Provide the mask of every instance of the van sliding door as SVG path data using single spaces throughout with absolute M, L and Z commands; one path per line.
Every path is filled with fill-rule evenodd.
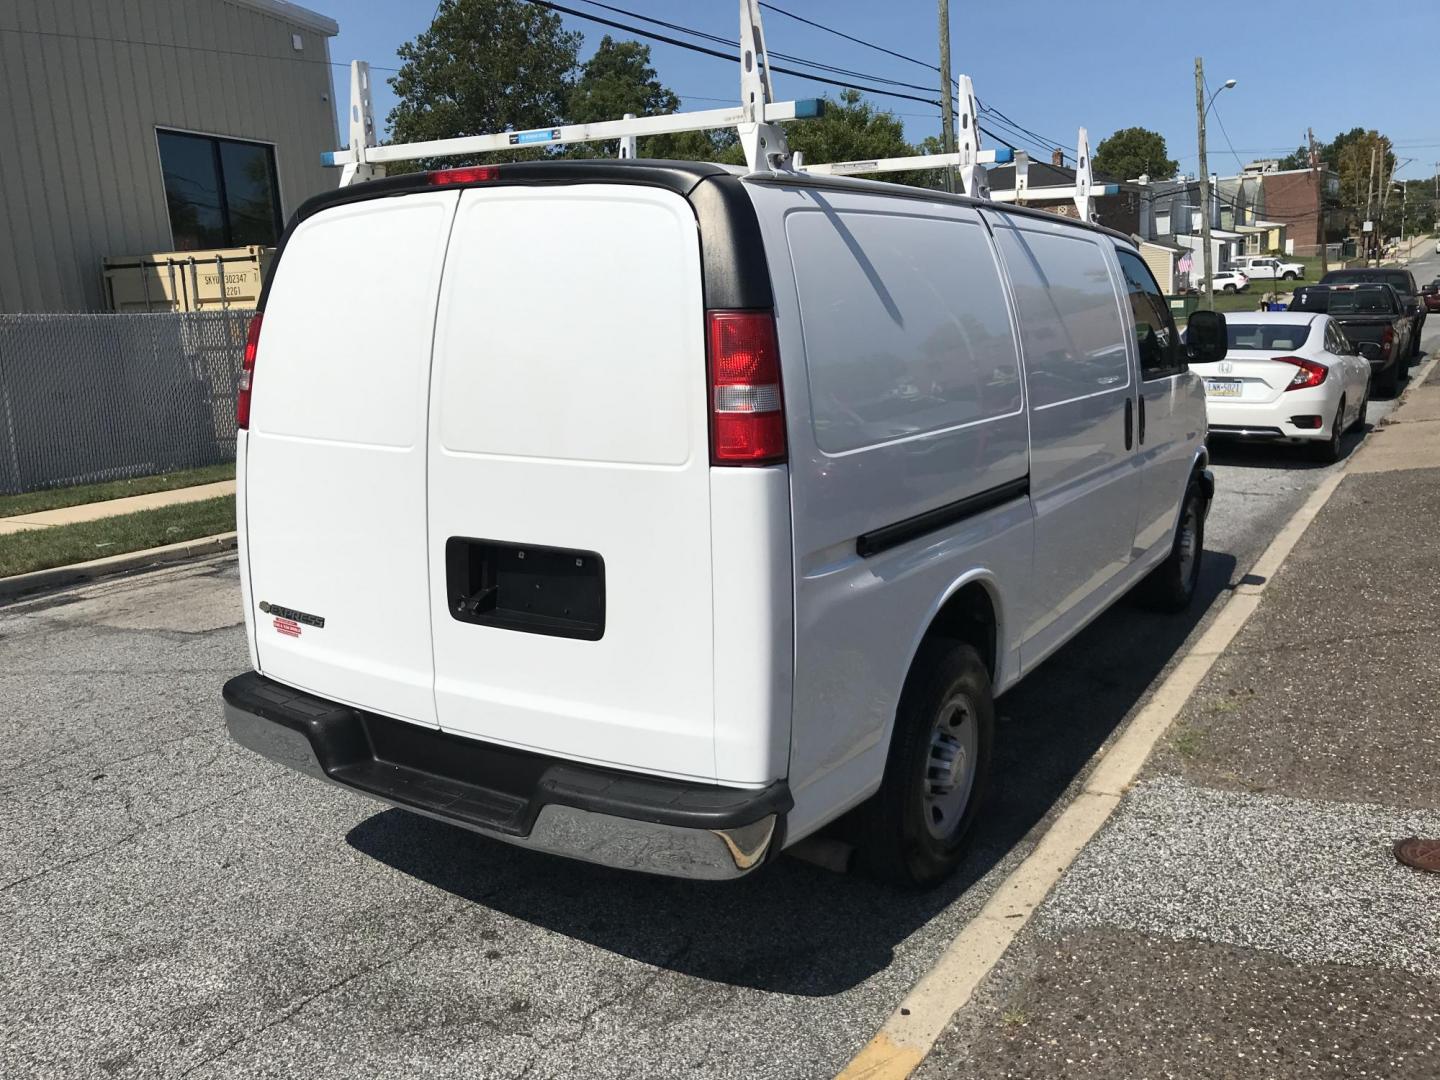
M 1134 465 L 1135 414 L 1133 380 L 1119 300 L 1101 237 L 1063 224 L 997 213 L 991 220 L 1018 310 L 1030 414 L 1031 448 L 1030 492 L 1035 511 L 1034 577 L 1022 652 L 1024 666 L 1037 662 L 1113 596 L 1118 576 L 1130 565 L 1139 497 L 1139 477 Z

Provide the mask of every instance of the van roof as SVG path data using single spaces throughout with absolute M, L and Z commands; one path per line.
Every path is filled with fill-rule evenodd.
M 664 188 L 686 196 L 703 180 L 717 176 L 741 177 L 747 183 L 769 183 L 834 190 L 854 191 L 891 197 L 950 202 L 1053 222 L 1058 221 L 1107 235 L 1134 249 L 1132 237 L 1102 225 L 1057 215 L 1048 211 L 935 190 L 859 178 L 800 173 L 746 172 L 743 168 L 706 162 L 647 159 L 571 159 L 555 161 L 500 163 L 500 183 L 533 184 L 577 182 L 642 184 Z M 305 201 L 295 212 L 289 228 L 321 210 L 336 205 L 412 192 L 430 186 L 429 173 L 417 172 L 378 179 L 323 192 Z

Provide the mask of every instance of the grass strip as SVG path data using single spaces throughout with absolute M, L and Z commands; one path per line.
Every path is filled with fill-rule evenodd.
M 236 477 L 233 462 L 217 465 L 120 480 L 50 489 L 14 495 L 0 496 L 0 517 L 20 516 L 48 510 L 225 481 Z
M 236 519 L 234 495 L 125 514 L 75 524 L 29 530 L 0 537 L 0 577 L 6 577 L 233 531 Z

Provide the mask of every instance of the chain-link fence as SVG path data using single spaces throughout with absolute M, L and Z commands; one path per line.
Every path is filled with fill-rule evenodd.
M 60 485 L 118 479 L 234 460 L 236 428 L 234 407 L 249 311 L 236 310 L 169 314 L 60 314 L 0 315 L 0 495 Z

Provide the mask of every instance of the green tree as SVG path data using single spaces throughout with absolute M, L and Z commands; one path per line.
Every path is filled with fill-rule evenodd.
M 660 81 L 650 61 L 650 47 L 635 41 L 616 41 L 606 34 L 592 57 L 583 64 L 578 78 L 569 91 L 567 121 L 574 123 L 590 123 L 619 119 L 629 112 L 641 116 L 661 115 L 680 111 L 680 97 Z M 730 153 L 737 141 L 733 130 L 709 132 L 692 132 L 646 137 L 638 140 L 637 153 L 639 157 L 696 160 L 718 160 Z M 618 152 L 618 141 L 578 144 L 566 148 L 569 157 L 614 157 Z
M 388 117 L 392 141 L 411 142 L 552 125 L 564 116 L 582 35 L 565 31 L 558 15 L 520 0 L 443 0 L 429 28 L 397 51 L 404 64 L 389 81 L 399 101 Z M 514 160 L 545 156 L 543 147 L 484 156 L 488 160 Z M 442 161 L 409 163 L 393 171 L 461 164 L 463 159 L 449 158 Z
M 1091 160 L 1094 172 L 1119 180 L 1133 180 L 1144 174 L 1156 180 L 1173 178 L 1178 171 L 1178 162 L 1168 158 L 1168 149 L 1164 137 L 1158 133 L 1141 127 L 1130 127 L 1115 132 L 1096 146 Z
M 877 108 L 863 99 L 859 90 L 845 89 L 840 92 L 838 101 L 827 97 L 820 118 L 786 124 L 787 137 L 791 150 L 802 152 L 807 163 L 815 164 L 842 161 L 911 156 L 921 152 L 905 140 L 902 122 L 892 113 Z M 925 187 L 937 187 L 942 177 L 940 170 L 924 170 L 907 173 L 876 174 L 870 178 Z

